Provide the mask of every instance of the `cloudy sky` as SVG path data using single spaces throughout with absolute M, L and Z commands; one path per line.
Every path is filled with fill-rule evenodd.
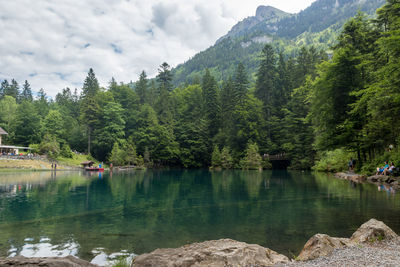
M 89 68 L 93 68 L 102 86 L 106 86 L 111 77 L 124 82 L 135 81 L 142 70 L 146 71 L 150 77 L 155 75 L 160 64 L 165 61 L 174 66 L 187 60 L 198 52 L 214 44 L 217 39 L 228 32 L 230 28 L 245 17 L 253 16 L 258 5 L 270 5 L 291 13 L 295 13 L 309 6 L 314 0 L 144 0 L 0 0 L 0 80 L 15 78 L 21 85 L 26 78 L 30 82 L 34 91 L 44 88 L 48 95 L 53 96 L 64 87 L 80 88 Z

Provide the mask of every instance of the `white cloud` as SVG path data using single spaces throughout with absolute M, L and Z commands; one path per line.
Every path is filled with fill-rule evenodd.
M 149 0 L 145 1 L 135 0 L 35 0 L 0 0 L 0 79 L 9 79 L 14 78 L 21 83 L 27 78 L 35 91 L 43 87 L 49 95 L 53 96 L 67 86 L 73 88 L 81 86 L 89 68 L 93 68 L 102 86 L 106 86 L 112 76 L 118 81 L 128 82 L 136 79 L 143 69 L 151 76 L 155 75 L 160 64 L 165 61 L 174 66 L 185 61 L 198 52 L 207 48 L 223 35 L 236 23 L 243 18 L 254 14 L 258 4 L 271 5 L 289 12 L 295 12 L 308 6 L 313 0 L 298 1 L 294 0 L 253 0 L 249 1 L 235 0 L 226 1 L 222 0 Z

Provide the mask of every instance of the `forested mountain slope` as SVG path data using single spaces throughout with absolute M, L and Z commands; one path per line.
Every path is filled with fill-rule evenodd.
M 338 35 L 344 22 L 361 11 L 373 16 L 377 8 L 384 4 L 386 0 L 318 0 L 309 7 L 297 14 L 289 14 L 272 7 L 260 6 L 257 10 L 255 16 L 247 18 L 237 24 L 224 36 L 219 39 L 216 44 L 206 50 L 199 53 L 185 63 L 178 66 L 173 70 L 174 78 L 174 84 L 178 85 L 186 82 L 191 83 L 199 79 L 204 73 L 205 68 L 209 68 L 218 81 L 224 80 L 233 75 L 236 66 L 240 61 L 244 64 L 249 73 L 254 74 L 256 70 L 260 53 L 266 43 L 271 43 L 275 48 L 293 56 L 298 53 L 301 46 L 311 44 L 318 48 L 327 49 L 331 46 Z M 254 81 L 254 75 L 251 80 Z

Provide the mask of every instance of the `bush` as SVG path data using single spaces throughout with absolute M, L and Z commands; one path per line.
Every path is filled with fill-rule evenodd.
M 31 148 L 31 152 L 34 153 L 39 153 L 40 151 L 40 144 L 30 144 L 29 147 Z
M 233 159 L 230 153 L 230 151 L 229 147 L 224 147 L 221 152 L 218 147 L 219 146 L 215 146 L 212 155 L 211 165 L 210 169 L 232 169 L 233 167 Z
M 354 153 L 348 152 L 343 149 L 336 149 L 336 150 L 324 152 L 320 159 L 316 163 L 313 169 L 318 171 L 335 172 L 344 171 L 348 169 L 348 163 L 351 158 L 355 158 L 355 157 Z
M 68 144 L 64 144 L 61 149 L 60 155 L 65 158 L 73 158 L 74 154 L 71 150 L 69 145 Z
M 111 163 L 115 166 L 121 166 L 125 165 L 126 159 L 125 161 L 126 154 L 120 147 L 118 143 L 119 142 L 115 142 L 109 158 L 110 163 Z
M 257 144 L 255 143 L 249 142 L 246 150 L 246 154 L 244 158 L 240 161 L 240 165 L 242 169 L 249 170 L 258 170 L 262 168 L 262 158 L 259 153 L 259 149 Z
M 233 159 L 230 153 L 230 151 L 229 147 L 224 147 L 221 152 L 220 154 L 220 158 L 221 164 L 222 169 L 232 169 L 233 167 Z
M 45 154 L 51 159 L 55 159 L 59 156 L 60 152 L 60 146 L 56 139 L 56 137 L 49 134 L 47 134 L 43 137 L 42 141 L 39 146 L 39 153 L 41 154 Z
M 211 168 L 213 169 L 222 167 L 221 166 L 221 153 L 218 147 L 219 146 L 215 146 L 212 154 L 211 163 Z
M 121 140 L 120 142 L 121 143 L 115 142 L 109 158 L 110 163 L 112 163 L 116 166 L 134 165 L 143 167 L 142 166 L 144 165 L 144 161 L 142 157 L 138 158 L 137 156 L 135 147 L 132 141 Z

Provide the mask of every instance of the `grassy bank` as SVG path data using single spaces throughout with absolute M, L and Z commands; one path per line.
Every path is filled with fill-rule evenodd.
M 80 168 L 80 163 L 89 160 L 87 155 L 75 155 L 74 153 L 73 158 L 65 158 L 61 157 L 56 160 L 50 160 L 28 159 L 0 159 L 0 172 L 13 171 L 43 171 L 52 169 L 52 162 L 57 163 L 57 170 L 64 170 L 76 168 Z

